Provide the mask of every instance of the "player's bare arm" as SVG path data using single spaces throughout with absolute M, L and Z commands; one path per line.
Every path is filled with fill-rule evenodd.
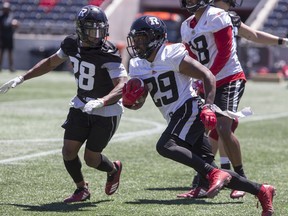
M 124 85 L 127 81 L 129 79 L 125 76 L 121 77 L 120 77 L 112 79 L 112 81 L 115 87 L 114 88 L 109 94 L 103 97 L 105 105 L 113 104 L 117 102 L 122 96 L 122 90 L 124 86 Z
M 204 84 L 205 94 L 205 100 L 207 104 L 213 104 L 216 90 L 216 82 L 215 77 L 210 70 L 197 61 L 186 55 L 180 64 L 179 69 L 180 73 L 184 74 L 191 77 L 201 80 Z
M 55 53 L 49 57 L 44 59 L 39 62 L 33 67 L 24 75 L 23 76 L 24 80 L 26 80 L 43 75 L 53 70 L 58 66 L 63 63 L 66 59 L 61 58 Z
M 238 32 L 239 36 L 243 37 L 248 40 L 258 43 L 269 45 L 278 45 L 279 43 L 279 37 L 262 31 L 259 31 L 255 30 L 243 23 L 242 22 Z

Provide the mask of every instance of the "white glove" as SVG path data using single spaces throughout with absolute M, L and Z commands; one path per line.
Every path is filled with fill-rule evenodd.
M 19 76 L 7 82 L 0 87 L 0 93 L 6 93 L 10 88 L 14 88 L 18 85 L 22 83 L 24 80 L 23 76 Z
M 90 100 L 90 101 L 86 103 L 83 109 L 83 112 L 85 112 L 89 114 L 91 114 L 93 110 L 93 109 L 97 109 L 103 107 L 104 105 L 104 99 L 100 98 L 99 98 L 95 100 Z

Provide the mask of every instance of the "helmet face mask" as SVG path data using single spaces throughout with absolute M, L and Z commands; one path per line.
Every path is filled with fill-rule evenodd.
M 77 18 L 76 25 L 77 26 L 76 31 L 82 43 L 86 44 L 90 47 L 101 47 L 109 34 L 108 32 L 109 26 L 107 18 L 104 12 L 98 7 L 92 5 L 88 5 L 88 6 L 83 7 L 79 13 Z
M 133 31 L 135 32 L 130 32 L 128 37 L 127 38 L 128 48 L 129 46 L 128 52 L 131 57 L 137 57 L 144 58 L 150 53 L 149 50 L 149 38 L 148 34 L 144 31 L 140 32 L 137 32 Z
M 153 52 L 155 50 L 159 47 L 166 41 L 167 37 L 167 32 L 165 23 L 157 17 L 149 16 L 142 16 L 135 21 L 132 25 L 129 33 L 127 37 L 127 50 L 129 54 L 132 58 L 137 57 L 144 59 L 149 58 Z
M 188 12 L 192 13 L 192 14 L 199 10 L 199 9 L 207 6 L 208 5 L 214 1 L 212 0 L 197 0 L 197 2 L 195 3 L 192 2 L 192 0 L 180 0 L 180 4 L 181 8 L 185 8 Z

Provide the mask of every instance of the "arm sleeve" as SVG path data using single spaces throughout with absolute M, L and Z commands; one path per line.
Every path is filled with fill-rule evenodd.
M 60 48 L 56 53 L 59 58 L 63 59 L 67 59 L 69 57 L 63 52 L 64 51 Z
M 106 68 L 109 73 L 109 75 L 111 78 L 111 79 L 119 77 L 123 77 L 127 76 L 127 72 L 123 64 L 119 62 L 110 62 L 103 64 L 102 68 L 103 67 Z
M 171 66 L 175 68 L 175 71 L 179 71 L 179 66 L 185 56 L 188 55 L 188 51 L 186 49 L 185 45 L 181 43 L 177 43 L 169 46 L 169 49 L 167 49 L 167 53 L 166 57 L 169 62 L 170 62 Z
M 222 29 L 219 31 L 214 33 L 214 37 L 217 48 L 218 51 L 214 61 L 213 64 L 210 69 L 215 76 L 221 69 L 222 69 L 229 59 L 231 55 L 232 46 L 233 42 L 233 38 L 232 27 L 230 26 L 225 27 L 227 28 Z

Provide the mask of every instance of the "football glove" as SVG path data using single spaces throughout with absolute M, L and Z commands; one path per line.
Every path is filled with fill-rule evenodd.
M 14 88 L 18 85 L 22 83 L 24 80 L 23 76 L 19 76 L 7 82 L 0 87 L 0 93 L 6 93 L 10 88 Z
M 204 105 L 202 110 L 200 114 L 200 116 L 201 120 L 204 125 L 206 129 L 211 130 L 215 128 L 217 123 L 217 119 L 215 113 L 212 109 L 211 105 Z
M 130 86 L 128 86 L 125 82 L 124 88 L 123 86 L 122 94 L 123 104 L 125 107 L 129 107 L 137 103 L 140 98 L 145 95 L 146 91 L 144 86 L 139 87 L 141 88 L 133 89 L 131 90 Z
M 100 108 L 104 106 L 104 99 L 100 98 L 99 98 L 95 100 L 90 100 L 90 101 L 86 103 L 82 111 L 87 113 L 90 114 L 92 113 L 94 109 L 96 109 Z

